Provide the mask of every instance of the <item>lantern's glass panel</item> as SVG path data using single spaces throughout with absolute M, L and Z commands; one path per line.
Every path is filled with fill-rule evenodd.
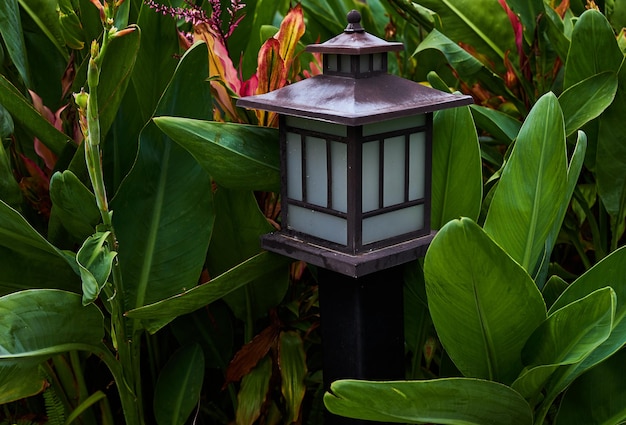
M 349 55 L 339 55 L 340 64 L 340 68 L 339 71 L 345 73 L 350 72 L 351 70 L 351 56 Z
M 369 71 L 370 71 L 370 59 L 371 55 L 361 55 L 359 56 L 360 64 L 360 73 L 365 73 Z
M 384 140 L 383 181 L 383 206 L 386 207 L 402 203 L 405 201 L 405 161 L 406 149 L 405 136 L 399 136 L 390 138 Z
M 410 135 L 409 162 L 409 201 L 419 200 L 425 198 L 425 162 L 426 138 L 425 133 L 422 132 L 418 133 L 414 133 Z
M 426 124 L 425 115 L 417 115 L 384 121 L 371 124 L 367 124 L 363 126 L 363 137 L 399 130 L 422 126 Z
M 370 217 L 363 220 L 362 233 L 362 242 L 364 245 L 381 241 L 386 239 L 421 230 L 424 228 L 424 205 L 417 205 L 406 208 Z
M 314 120 L 290 116 L 286 117 L 286 124 L 291 127 L 300 128 L 306 130 L 338 136 L 345 137 L 347 136 L 347 130 L 346 126 L 337 124 Z
M 373 57 L 373 71 L 382 71 L 383 69 L 383 53 L 377 53 L 372 55 Z
M 302 233 L 343 245 L 347 245 L 347 223 L 346 219 L 339 217 L 293 205 L 288 205 L 288 228 Z
M 337 71 L 337 55 L 333 55 L 330 54 L 326 55 L 327 65 L 327 69 L 330 71 Z
M 286 138 L 286 148 L 287 154 L 286 165 L 287 171 L 287 196 L 292 199 L 300 201 L 303 201 L 302 160 L 302 145 L 301 136 L 298 134 L 288 132 Z
M 347 213 L 347 145 L 344 143 L 333 141 L 331 144 L 331 174 L 332 208 L 335 210 Z
M 362 144 L 362 208 L 364 213 L 375 210 L 379 208 L 379 195 L 380 189 L 379 185 L 380 153 L 380 142 L 376 140 Z
M 328 183 L 327 150 L 327 145 L 326 140 L 314 137 L 305 137 L 305 144 L 306 180 L 306 197 L 305 202 L 324 207 L 328 207 Z

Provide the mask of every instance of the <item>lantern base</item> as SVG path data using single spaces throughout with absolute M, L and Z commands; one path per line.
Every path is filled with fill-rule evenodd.
M 261 236 L 261 245 L 263 249 L 295 259 L 304 261 L 310 264 L 348 276 L 356 278 L 412 261 L 424 256 L 429 245 L 437 231 L 432 231 L 427 235 L 381 248 L 370 250 L 354 255 L 335 250 L 279 232 L 275 232 Z

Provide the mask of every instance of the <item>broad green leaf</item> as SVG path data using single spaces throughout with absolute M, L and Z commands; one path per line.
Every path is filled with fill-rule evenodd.
M 561 379 L 564 385 L 571 382 L 582 373 L 612 355 L 626 343 L 626 287 L 623 283 L 626 275 L 626 247 L 623 247 L 606 257 L 571 284 L 566 289 L 549 310 L 550 314 L 567 305 L 590 294 L 599 289 L 610 285 L 617 295 L 617 303 L 613 325 L 613 329 L 608 339 L 595 350 L 582 362 L 563 371 Z
M 82 280 L 83 304 L 87 305 L 95 301 L 106 284 L 112 269 L 114 259 L 117 253 L 108 246 L 107 242 L 110 232 L 97 232 L 86 240 L 77 253 L 76 258 Z
M 440 52 L 462 80 L 469 82 L 480 81 L 481 85 L 495 93 L 507 94 L 507 100 L 512 101 L 520 112 L 525 111 L 525 106 L 517 98 L 506 86 L 501 78 L 477 58 L 461 47 L 446 33 L 445 35 L 441 32 L 435 29 L 428 34 L 418 46 L 413 55 L 419 61 L 423 60 L 424 54 L 431 50 Z M 508 18 L 505 17 L 508 23 Z
M 61 28 L 56 2 L 52 2 L 45 0 L 18 0 L 21 7 L 24 9 L 46 37 L 61 55 L 67 60 L 69 56 L 65 47 L 65 42 Z
M 480 210 L 482 199 L 482 166 L 478 138 L 469 107 L 459 107 L 436 112 L 434 115 L 432 159 L 433 163 L 432 170 L 432 195 L 431 228 L 438 229 L 450 220 L 463 216 L 477 221 Z
M 51 221 L 56 220 L 73 236 L 78 240 L 83 241 L 93 233 L 96 225 L 100 222 L 101 218 L 95 199 L 94 195 L 69 169 L 62 172 L 57 172 L 52 175 L 50 182 L 50 195 L 52 203 L 51 217 Z
M 196 285 L 203 266 L 214 220 L 211 179 L 189 154 L 162 134 L 154 124 L 150 123 L 141 132 L 139 152 L 134 167 L 123 183 L 112 202 L 113 222 L 119 244 L 118 252 L 124 287 L 125 310 L 129 310 L 170 297 Z M 208 115 L 211 108 L 209 86 L 205 80 L 207 76 L 206 44 L 197 44 L 182 57 L 175 73 L 157 109 L 157 113 L 198 117 Z
M 533 423 L 530 407 L 520 395 L 509 387 L 495 382 L 464 378 L 450 378 L 431 380 L 386 382 L 374 382 L 350 380 L 342 380 L 332 383 L 329 391 L 324 396 L 324 403 L 330 412 L 347 417 L 382 422 L 405 423 L 433 423 L 451 425 L 481 425 L 490 424 L 529 425 Z
M 20 289 L 25 289 L 34 287 L 67 289 L 79 292 L 80 288 L 77 274 L 74 270 L 75 262 L 72 255 L 67 254 L 52 245 L 31 226 L 20 214 L 0 200 L 0 271 L 0 295 Z
M 182 348 L 175 352 L 160 372 L 156 385 L 154 397 L 154 413 L 157 425 L 184 425 L 198 403 L 204 378 L 204 358 L 203 351 L 197 343 Z
M 506 383 L 511 383 L 522 369 L 521 350 L 526 340 L 546 316 L 542 297 L 529 275 L 510 257 L 473 221 L 465 218 L 449 222 L 438 233 L 430 245 L 425 258 L 424 268 L 429 308 L 438 335 L 445 349 L 464 376 L 488 379 Z
M 617 75 L 613 72 L 609 71 L 594 75 L 579 82 L 571 86 L 559 96 L 559 103 L 562 109 L 565 122 L 565 133 L 567 137 L 585 124 L 600 115 L 612 103 L 618 88 L 618 84 Z
M 573 29 L 570 47 L 565 65 L 565 72 L 563 85 L 565 89 L 585 79 L 606 71 L 618 72 L 623 61 L 624 56 L 617 44 L 613 30 L 603 14 L 597 10 L 591 9 L 586 11 L 579 17 Z
M 604 206 L 613 219 L 613 249 L 617 248 L 617 241 L 621 236 L 618 231 L 618 225 L 623 221 L 626 214 L 626 133 L 621 129 L 626 111 L 626 66 L 622 66 L 618 75 L 619 84 L 615 99 L 599 118 L 598 143 L 596 157 L 596 182 L 601 199 Z
M 261 408 L 264 403 L 267 396 L 272 370 L 272 362 L 269 356 L 262 359 L 255 368 L 242 379 L 241 387 L 238 396 L 238 404 L 236 412 L 236 423 L 239 425 L 253 425 L 260 415 Z
M 293 331 L 280 333 L 278 364 L 281 376 L 281 392 L 285 400 L 287 411 L 287 415 L 285 419 L 285 423 L 292 423 L 297 422 L 306 390 L 305 379 L 307 372 L 306 357 L 301 337 L 297 332 Z
M 546 303 L 547 308 L 550 309 L 556 300 L 565 290 L 569 285 L 561 277 L 554 275 L 548 279 L 546 283 L 542 289 L 542 294 Z
M 31 103 L 2 75 L 0 75 L 0 104 L 11 114 L 14 121 L 20 124 L 24 127 L 36 137 L 56 155 L 60 155 L 65 147 L 68 143 L 74 144 L 74 142 L 67 136 L 59 131 L 34 109 Z
M 247 284 L 265 273 L 271 273 L 278 269 L 285 269 L 291 260 L 268 252 L 263 252 L 243 263 L 203 284 L 194 287 L 170 298 L 129 311 L 125 314 L 130 318 L 141 319 L 148 330 L 153 333 L 179 315 L 190 313 L 202 307 Z
M 210 275 L 216 276 L 261 252 L 260 237 L 274 230 L 260 209 L 253 192 L 232 190 L 219 187 L 215 194 L 216 217 L 214 234 L 208 250 L 207 267 Z M 257 318 L 264 317 L 270 309 L 276 307 L 284 297 L 289 285 L 289 273 L 287 268 L 280 268 L 271 273 L 260 273 L 257 278 L 244 287 L 225 296 L 224 300 L 229 306 L 237 318 L 245 321 L 248 317 Z
M 540 391 L 553 372 L 560 366 L 573 364 L 581 361 L 586 357 L 597 347 L 606 340 L 611 332 L 615 310 L 616 299 L 615 292 L 609 287 L 599 290 L 554 312 L 534 331 L 527 341 L 522 352 L 522 360 L 527 368 L 511 386 L 527 399 L 533 399 Z
M 586 425 L 590 424 L 607 425 L 612 425 L 626 421 L 626 405 L 624 401 L 626 397 L 626 381 L 621 373 L 626 362 L 626 350 L 623 349 L 579 377 L 568 389 L 563 398 L 554 425 Z
M 6 204 L 13 208 L 19 208 L 22 202 L 22 193 L 16 180 L 12 172 L 12 169 L 8 154 L 4 148 L 4 146 L 0 141 L 0 200 L 4 201 Z
M 7 53 L 17 70 L 25 85 L 30 88 L 30 73 L 26 49 L 24 39 L 18 4 L 18 0 L 5 0 L 0 3 L 0 35 L 4 42 L 3 44 L 6 48 Z M 4 101 L 0 99 L 0 103 L 4 105 Z
M 97 307 L 93 305 L 82 307 L 80 295 L 57 290 L 40 290 L 34 289 L 14 293 L 0 298 L 0 403 L 4 403 L 32 395 L 43 387 L 43 378 L 37 374 L 38 365 L 55 354 L 73 350 L 84 350 L 98 353 L 106 349 L 102 343 L 104 335 L 103 316 Z
M 477 127 L 483 129 L 498 141 L 509 145 L 517 136 L 521 127 L 521 123 L 511 116 L 499 111 L 479 105 L 470 105 L 470 108 L 472 115 Z
M 556 98 L 551 92 L 540 98 L 531 111 L 523 124 L 510 157 L 503 171 L 489 208 L 484 226 L 485 231 L 516 261 L 529 273 L 534 273 L 538 262 L 543 256 L 545 241 L 559 216 L 559 210 L 570 201 L 566 196 L 567 182 L 567 162 L 564 127 L 561 109 Z
M 277 129 L 237 124 L 215 122 L 162 116 L 153 119 L 159 128 L 188 151 L 219 184 L 231 189 L 278 191 L 280 187 L 278 135 Z

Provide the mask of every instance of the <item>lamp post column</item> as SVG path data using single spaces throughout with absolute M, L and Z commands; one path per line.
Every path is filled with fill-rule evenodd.
M 403 280 L 402 265 L 356 278 L 324 269 L 318 269 L 321 322 L 321 328 L 323 343 L 323 367 L 324 385 L 328 391 L 331 383 L 339 379 L 388 380 L 401 380 L 405 378 L 403 304 Z M 344 425 L 373 424 L 373 422 L 346 418 L 328 414 L 325 424 L 330 425 Z

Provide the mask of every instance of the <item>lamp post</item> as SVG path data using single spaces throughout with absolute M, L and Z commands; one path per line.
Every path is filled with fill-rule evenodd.
M 328 387 L 333 380 L 344 378 L 375 379 L 404 379 L 403 303 L 401 265 L 422 256 L 435 233 L 430 229 L 431 185 L 432 113 L 437 110 L 471 104 L 472 97 L 445 93 L 387 73 L 387 53 L 404 49 L 402 43 L 388 42 L 365 32 L 360 23 L 360 14 L 354 10 L 347 14 L 348 24 L 343 33 L 323 43 L 308 46 L 306 51 L 321 53 L 323 58 L 323 74 L 287 86 L 269 93 L 238 99 L 237 106 L 278 112 L 281 162 L 281 230 L 261 237 L 262 248 L 319 266 L 320 303 L 324 359 L 324 382 Z M 330 423 L 354 423 L 334 417 Z

